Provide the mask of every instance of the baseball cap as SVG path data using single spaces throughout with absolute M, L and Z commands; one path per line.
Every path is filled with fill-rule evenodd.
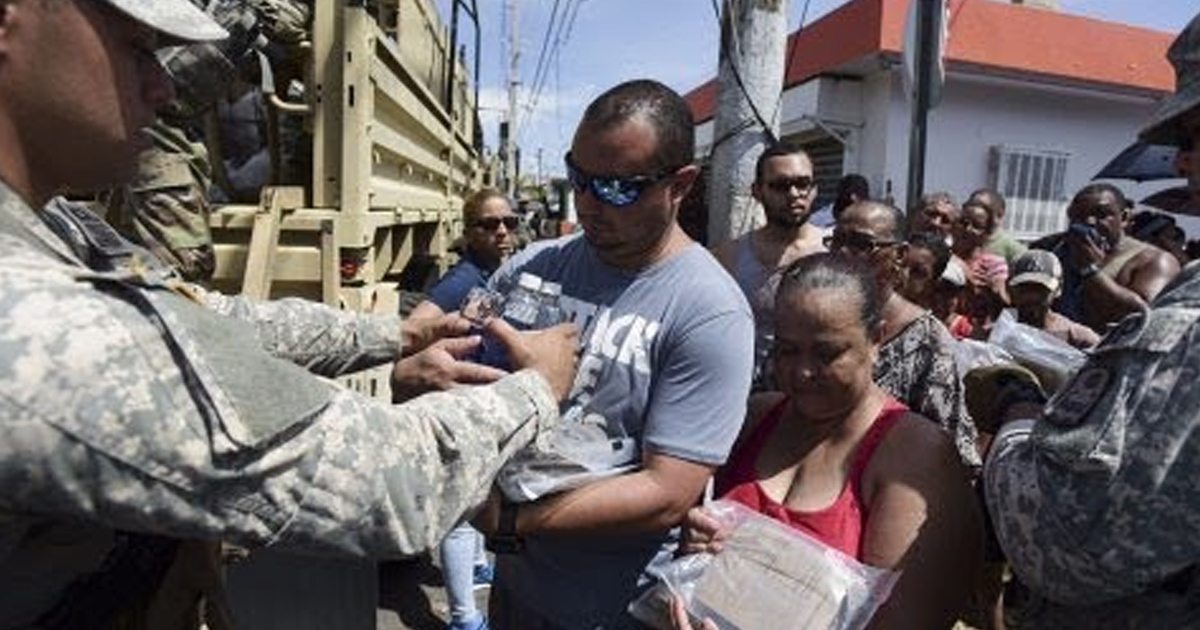
M 1183 131 L 1181 127 L 1183 115 L 1200 105 L 1200 13 L 1191 20 L 1168 49 L 1167 58 L 1174 68 L 1176 75 L 1176 88 L 1174 93 L 1166 98 L 1139 134 L 1140 139 L 1149 143 L 1173 145 L 1178 143 Z
M 1046 287 L 1051 291 L 1057 291 L 1060 285 L 1063 271 L 1060 261 L 1054 253 L 1043 250 L 1028 250 L 1013 262 L 1008 283 L 1012 285 L 1035 283 Z
M 102 0 L 106 3 L 126 16 L 155 30 L 178 43 L 200 42 L 224 39 L 229 35 L 221 26 L 202 10 L 188 0 Z

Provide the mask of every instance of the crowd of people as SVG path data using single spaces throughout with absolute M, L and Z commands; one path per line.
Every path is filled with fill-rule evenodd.
M 868 628 L 949 628 L 963 618 L 982 628 L 1185 628 L 1200 625 L 1196 404 L 1187 385 L 1200 366 L 1193 348 L 1200 303 L 1199 266 L 1185 266 L 1177 225 L 1153 215 L 1135 216 L 1119 188 L 1097 183 L 1080 189 L 1065 210 L 1070 228 L 1025 246 L 1002 231 L 1006 200 L 998 191 L 980 188 L 959 205 L 947 192 L 928 195 L 907 213 L 871 197 L 862 178 L 848 178 L 825 227 L 810 223 L 817 188 L 810 156 L 783 142 L 759 156 L 752 194 L 765 210 L 766 225 L 710 252 L 679 227 L 679 208 L 699 173 L 692 113 L 683 97 L 655 80 L 628 81 L 605 91 L 587 107 L 565 159 L 581 232 L 517 249 L 511 202 L 495 190 L 481 189 L 465 203 L 461 260 L 407 317 L 348 313 L 294 299 L 259 303 L 202 289 L 59 193 L 119 186 L 132 176 L 158 110 L 175 94 L 153 51 L 165 45 L 220 40 L 228 33 L 187 0 L 2 0 L 0 11 L 0 399 L 6 438 L 0 447 L 0 628 L 104 628 L 136 616 L 148 628 L 175 626 L 204 592 L 169 609 L 160 598 L 187 543 L 213 541 L 385 560 L 441 549 L 454 630 L 643 629 L 627 608 L 676 554 L 721 553 L 726 531 L 701 505 L 706 494 L 743 504 L 867 565 L 899 571 L 899 580 Z M 526 272 L 558 285 L 571 323 L 522 332 L 494 317 L 483 333 L 506 346 L 511 371 L 471 362 L 481 336 L 456 310 L 472 287 L 508 287 Z M 1200 204 L 1200 16 L 1170 48 L 1179 87 L 1141 133 L 1144 139 L 1180 147 L 1177 166 Z M 1089 354 L 1057 391 L 1009 359 L 965 370 L 958 344 L 986 341 L 1007 308 L 1015 321 Z M 358 395 L 324 377 L 392 362 L 392 404 Z M 471 586 L 478 568 L 492 566 L 477 550 L 482 536 L 495 555 L 488 612 L 476 611 Z M 532 471 L 571 482 L 521 497 L 511 483 Z M 711 619 L 694 619 L 680 599 L 672 610 L 675 628 L 718 627 Z M 1012 571 L 1005 601 L 1000 597 L 1004 564 Z

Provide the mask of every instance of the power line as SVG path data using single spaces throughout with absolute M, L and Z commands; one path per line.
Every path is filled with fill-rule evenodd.
M 526 112 L 531 116 L 536 110 L 550 73 L 551 63 L 557 69 L 562 50 L 570 39 L 579 10 L 585 0 L 568 1 L 568 6 L 561 12 L 555 39 L 549 49 L 549 53 L 546 58 L 546 63 L 541 66 L 540 72 L 535 76 L 526 107 Z M 524 131 L 524 125 L 518 129 L 518 133 Z
M 737 86 L 751 109 L 753 117 L 742 120 L 720 138 L 715 138 L 709 149 L 709 160 L 719 145 L 756 124 L 761 127 L 769 142 L 774 143 L 778 141 L 769 123 L 765 120 L 754 101 L 750 97 L 736 63 L 730 61 L 729 65 Z M 805 0 L 800 22 L 792 40 L 791 48 L 787 53 L 783 79 L 786 81 L 795 53 L 795 49 L 806 20 L 811 0 Z M 736 22 L 737 16 L 732 14 L 735 4 L 733 0 L 728 0 L 727 4 L 730 8 L 730 42 L 734 51 L 740 50 L 736 37 L 736 29 L 732 27 Z M 719 29 L 724 32 L 721 17 L 721 10 L 716 0 L 710 0 Z M 727 42 L 723 35 L 720 39 L 720 58 L 728 58 L 730 51 L 726 48 Z M 782 90 L 773 107 L 773 117 L 779 115 L 782 105 Z

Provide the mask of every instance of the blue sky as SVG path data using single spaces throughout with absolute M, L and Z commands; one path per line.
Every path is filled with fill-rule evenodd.
M 546 176 L 562 172 L 561 158 L 569 146 L 574 128 L 586 103 L 610 86 L 631 78 L 653 77 L 684 93 L 716 75 L 719 27 L 713 5 L 721 0 L 518 0 L 518 29 L 522 90 L 519 102 L 523 104 L 518 123 L 524 173 L 538 173 L 537 152 L 542 149 L 542 171 Z M 506 0 L 478 0 L 482 33 L 481 78 L 481 114 L 488 146 L 495 150 L 498 122 L 507 103 L 506 80 L 508 46 L 504 35 L 507 22 Z M 1180 30 L 1197 11 L 1195 0 L 1059 0 L 1061 11 L 1173 32 Z M 565 28 L 550 38 L 549 48 L 558 50 L 546 67 L 545 78 L 535 106 L 531 97 L 534 75 L 549 20 L 556 4 L 561 15 L 567 7 L 576 13 L 568 33 Z M 843 4 L 845 0 L 788 0 L 788 32 L 798 29 L 807 3 L 807 24 Z M 448 23 L 448 0 L 437 0 Z M 1000 0 L 966 0 L 980 2 Z

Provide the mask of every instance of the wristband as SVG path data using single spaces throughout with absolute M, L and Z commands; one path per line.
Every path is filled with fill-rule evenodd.
M 1101 267 L 1095 263 L 1090 263 L 1079 270 L 1079 276 L 1081 280 L 1087 280 L 1095 276 L 1101 272 Z
M 500 512 L 496 531 L 487 537 L 485 546 L 490 551 L 497 554 L 512 554 L 519 553 L 523 547 L 523 540 L 516 532 L 518 504 L 503 499 L 500 506 Z

